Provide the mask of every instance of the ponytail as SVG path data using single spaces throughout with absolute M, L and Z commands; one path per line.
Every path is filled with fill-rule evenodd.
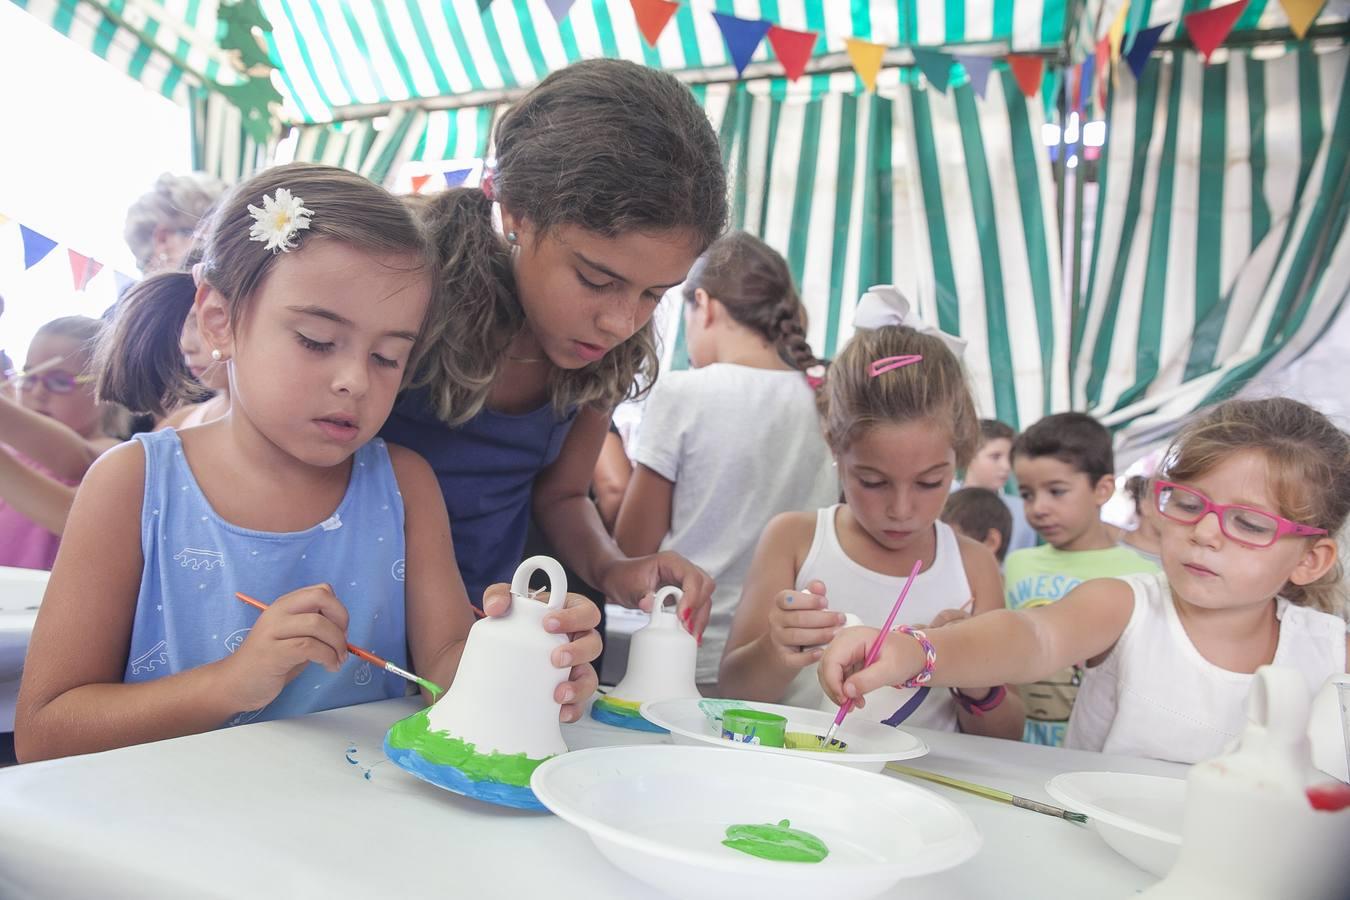
M 95 367 L 98 374 L 97 395 L 99 400 L 117 403 L 135 412 L 161 416 L 182 401 L 196 402 L 211 396 L 193 377 L 184 363 L 180 346 L 180 335 L 187 316 L 192 309 L 196 290 L 192 274 L 179 271 L 150 276 L 130 289 L 121 302 L 111 328 L 105 330 L 98 344 Z

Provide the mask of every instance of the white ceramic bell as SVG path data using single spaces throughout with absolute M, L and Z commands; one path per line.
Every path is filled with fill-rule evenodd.
M 452 736 L 475 746 L 478 753 L 524 754 L 534 760 L 567 752 L 558 723 L 559 705 L 553 697 L 557 686 L 568 678 L 569 670 L 552 665 L 551 651 L 568 640 L 565 635 L 545 632 L 542 621 L 548 612 L 562 609 L 566 602 L 567 580 L 561 565 L 549 556 L 535 556 L 522 562 L 513 576 L 511 608 L 506 615 L 481 619 L 471 627 L 455 678 L 447 693 L 428 711 L 430 730 L 447 732 Z M 531 574 L 540 569 L 548 575 L 550 595 L 547 605 L 530 597 L 529 585 Z
M 648 624 L 634 633 L 631 639 L 625 676 L 609 695 L 615 699 L 639 703 L 699 697 L 695 676 L 698 642 L 679 623 L 675 610 L 682 595 L 679 587 L 667 586 L 656 592 Z M 665 610 L 666 600 L 674 600 L 671 610 Z
M 1298 671 L 1267 665 L 1257 670 L 1248 702 L 1249 722 L 1234 752 L 1193 766 L 1188 777 L 1182 846 L 1176 863 L 1165 879 L 1137 896 L 1151 900 L 1255 900 L 1259 898 L 1320 898 L 1337 896 L 1350 842 L 1350 809 L 1332 812 L 1314 810 L 1306 792 L 1311 783 L 1327 780 L 1312 771 L 1306 734 L 1310 702 L 1307 684 Z

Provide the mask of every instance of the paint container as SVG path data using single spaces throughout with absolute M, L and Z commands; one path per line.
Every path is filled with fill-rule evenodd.
M 745 708 L 726 709 L 722 715 L 722 738 L 736 742 L 755 744 L 763 746 L 781 748 L 784 744 L 787 720 L 784 716 Z

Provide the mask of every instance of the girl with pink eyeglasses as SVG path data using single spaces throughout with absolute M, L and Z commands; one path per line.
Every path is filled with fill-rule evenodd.
M 847 629 L 828 647 L 820 667 L 821 684 L 832 699 L 859 698 L 878 687 L 899 682 L 957 686 L 995 681 L 1031 682 L 1065 666 L 1087 660 L 1087 669 L 1068 727 L 1066 747 L 1194 763 L 1218 754 L 1243 730 L 1246 700 L 1256 668 L 1273 663 L 1300 671 L 1312 695 L 1330 676 L 1346 671 L 1349 640 L 1337 590 L 1341 574 L 1335 537 L 1350 512 L 1350 438 L 1316 410 L 1291 399 L 1228 400 L 1186 427 L 1167 455 L 1151 493 L 1159 527 L 1163 573 L 1089 581 L 1050 606 L 1024 611 L 1002 611 L 935 629 L 892 634 L 873 666 L 860 668 L 875 631 L 865 628 Z

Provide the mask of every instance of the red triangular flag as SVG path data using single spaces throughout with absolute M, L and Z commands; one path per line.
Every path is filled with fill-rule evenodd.
M 630 0 L 640 31 L 648 44 L 654 47 L 670 19 L 679 8 L 679 4 L 668 0 Z
M 1006 60 L 1015 79 L 1024 95 L 1029 98 L 1034 98 L 1040 90 L 1043 74 L 1043 60 L 1040 56 L 1022 55 L 1007 55 Z
M 1111 51 L 1109 36 L 1101 39 L 1096 46 L 1096 57 L 1093 75 L 1098 87 L 1098 104 L 1101 111 L 1105 110 L 1107 103 L 1108 81 Z
M 803 32 L 785 29 L 775 25 L 768 30 L 767 37 L 789 80 L 794 81 L 802 75 L 811 56 L 819 36 L 817 32 Z
M 1189 14 L 1183 17 L 1186 29 L 1194 45 L 1207 65 L 1211 55 L 1226 39 L 1240 16 L 1248 5 L 1248 0 L 1238 0 L 1227 5 Z
M 93 259 L 68 249 L 68 253 L 72 272 L 75 290 L 84 291 L 89 281 L 93 279 L 102 268 L 102 264 Z
M 431 177 L 431 176 L 427 174 L 417 175 L 411 177 L 412 192 L 416 194 L 420 193 L 421 189 Z

